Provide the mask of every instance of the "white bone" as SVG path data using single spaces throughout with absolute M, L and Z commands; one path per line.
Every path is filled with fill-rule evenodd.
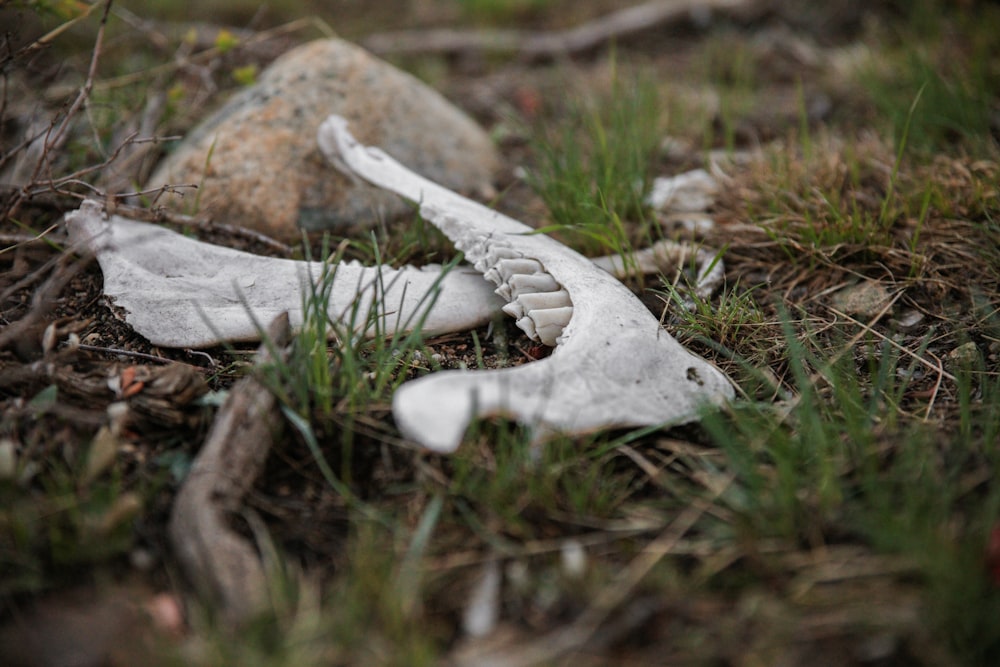
M 572 305 L 556 308 L 533 310 L 526 315 L 534 324 L 534 328 L 538 339 L 546 345 L 555 346 L 557 338 L 561 336 L 565 328 L 570 322 L 573 312 Z
M 265 325 L 277 314 L 287 310 L 293 327 L 302 324 L 302 287 L 322 274 L 321 264 L 259 256 L 197 241 L 158 226 L 114 216 L 107 220 L 97 202 L 87 201 L 65 217 L 72 242 L 88 247 L 97 257 L 104 275 L 104 291 L 129 325 L 155 345 L 191 348 L 206 347 L 225 341 L 252 340 L 259 338 L 258 323 Z M 393 269 L 387 266 L 364 267 L 350 261 L 338 264 L 329 304 L 330 317 L 341 320 L 353 318 L 356 328 L 370 335 L 377 333 L 387 335 L 416 326 L 435 289 L 441 290 L 421 329 L 429 334 L 453 332 L 489 323 L 502 303 L 481 276 L 463 265 L 442 276 L 439 267 Z
M 678 212 L 694 212 L 703 211 L 713 205 L 719 189 L 716 179 L 703 169 L 696 169 L 669 178 L 661 177 L 654 179 L 647 201 L 649 205 L 658 210 Z
M 514 275 L 531 275 L 544 270 L 541 263 L 534 259 L 528 258 L 517 258 L 515 259 L 501 259 L 494 264 L 491 264 L 496 270 L 502 281 L 506 284 Z
M 525 317 L 526 314 L 521 304 L 516 301 L 512 301 L 503 305 L 501 309 L 504 313 L 513 318 L 518 319 Z
M 510 218 L 456 194 L 409 171 L 379 149 L 362 146 L 348 133 L 345 119 L 332 115 L 321 125 L 318 135 L 319 147 L 331 162 L 340 160 L 363 179 L 420 204 L 421 215 L 442 230 L 471 261 L 489 260 L 482 250 L 499 241 L 531 260 L 503 260 L 486 270 L 501 275 L 509 262 L 533 261 L 567 291 L 573 304 L 570 320 L 553 341 L 558 343 L 549 358 L 515 367 L 489 371 L 448 371 L 432 374 L 403 385 L 393 397 L 393 411 L 398 426 L 406 436 L 435 451 L 450 452 L 458 448 L 469 422 L 477 416 L 507 414 L 540 431 L 555 429 L 576 433 L 612 426 L 638 426 L 692 421 L 707 404 L 718 404 L 734 397 L 733 387 L 720 371 L 687 351 L 660 326 L 658 321 L 628 289 L 578 253 Z
M 708 249 L 661 239 L 650 247 L 633 253 L 629 256 L 611 255 L 592 260 L 594 264 L 615 276 L 626 276 L 634 273 L 649 274 L 671 270 L 675 271 L 682 267 L 693 259 L 698 268 L 694 283 L 694 294 L 703 299 L 708 299 L 724 280 L 724 265 L 717 253 Z

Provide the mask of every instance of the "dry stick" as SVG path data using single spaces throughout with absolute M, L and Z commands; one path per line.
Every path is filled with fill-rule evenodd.
M 484 52 L 512 52 L 529 61 L 584 52 L 616 39 L 658 26 L 682 20 L 698 12 L 725 10 L 731 13 L 756 9 L 760 0 L 659 0 L 613 12 L 570 29 L 546 32 L 532 32 L 512 30 L 466 31 L 445 29 L 424 31 L 399 31 L 372 35 L 362 42 L 365 47 L 378 54 L 451 53 Z
M 79 15 L 63 23 L 41 37 L 19 49 L 15 52 L 0 59 L 0 73 L 12 62 L 27 56 L 34 52 L 46 47 L 51 43 L 60 35 L 71 28 L 77 23 L 87 19 L 93 11 L 99 5 L 93 4 L 88 7 Z
M 59 150 L 63 145 L 68 137 L 68 131 L 72 120 L 89 97 L 96 75 L 108 17 L 111 5 L 111 0 L 106 0 L 96 38 L 86 79 L 58 128 L 53 133 L 54 121 L 47 132 L 43 152 L 35 167 L 30 180 L 29 186 L 20 190 L 4 212 L 5 217 L 13 218 L 24 201 L 29 198 L 28 187 L 38 183 L 43 170 L 51 167 L 50 157 L 52 152 Z
M 863 329 L 841 346 L 840 351 L 833 355 L 827 362 L 827 367 L 832 367 L 857 344 L 866 333 L 870 333 L 887 341 L 924 363 L 929 364 L 913 353 L 905 349 L 876 331 L 871 327 L 877 322 L 888 312 L 902 295 L 904 291 L 900 290 L 890 299 L 870 321 L 867 325 L 852 318 L 829 306 L 826 308 L 836 315 L 844 317 Z M 801 402 L 803 395 L 801 391 L 793 396 L 783 408 L 782 422 L 789 418 L 797 405 Z M 810 376 L 808 381 L 810 386 L 814 385 L 824 377 L 822 371 L 816 371 Z M 836 322 L 832 322 L 827 328 L 832 327 Z M 939 369 L 942 374 L 944 369 Z
M 0 234 L 0 243 L 7 243 L 12 244 L 0 249 L 0 256 L 21 246 L 36 242 L 43 241 L 47 235 L 58 227 L 60 223 L 55 223 L 36 235 L 8 234 Z
M 912 358 L 929 369 L 953 381 L 958 381 L 955 376 L 943 370 L 942 364 L 939 359 L 937 365 L 930 362 L 890 338 L 879 332 L 874 330 L 871 325 L 862 322 L 828 305 L 828 309 L 835 314 L 846 319 L 852 323 L 862 328 L 865 332 L 870 333 L 880 339 Z
M 262 470 L 270 449 L 280 434 L 282 419 L 278 399 L 252 374 L 238 382 L 219 411 L 205 442 L 175 500 L 169 526 L 171 544 L 186 574 L 202 595 L 218 603 L 224 619 L 233 626 L 239 626 L 267 608 L 268 588 L 262 564 L 253 546 L 236 533 L 230 525 L 230 516 L 239 510 L 242 500 Z M 283 350 L 292 336 L 287 313 L 282 313 L 269 325 L 267 335 L 274 347 L 265 343 L 258 349 L 258 366 L 273 360 L 268 349 Z
M 168 222 L 173 224 L 196 227 L 206 230 L 216 230 L 243 237 L 260 243 L 282 254 L 287 257 L 293 255 L 295 251 L 291 246 L 280 242 L 260 232 L 248 229 L 189 216 L 160 208 L 151 210 L 146 208 L 108 201 L 107 208 L 109 214 L 117 214 L 127 218 L 149 222 Z M 184 187 L 182 186 L 165 186 L 158 188 L 138 193 L 132 193 L 128 195 L 117 195 L 117 197 L 124 197 L 139 194 L 148 194 L 159 191 L 167 187 Z
M 936 373 L 937 379 L 929 403 L 925 412 L 924 420 L 929 419 L 932 408 L 935 402 L 942 383 L 942 377 L 957 383 L 957 378 L 952 374 L 944 370 L 941 360 L 928 350 L 927 354 L 933 357 L 936 361 L 936 365 L 930 362 L 886 336 L 874 330 L 871 325 L 867 325 L 828 305 L 828 309 L 836 315 L 843 317 L 854 324 L 862 328 L 862 333 L 870 333 L 907 355 Z
M 67 138 L 70 122 L 83 105 L 89 98 L 97 72 L 97 67 L 101 52 L 106 25 L 111 4 L 111 0 L 106 1 L 98 30 L 86 79 L 77 96 L 71 105 L 58 129 L 54 134 L 46 139 L 45 154 L 46 158 L 52 150 L 56 150 L 64 144 Z M 40 160 L 33 177 L 37 178 L 47 160 Z
M 118 348 L 91 345 L 82 343 L 76 345 L 77 348 L 84 351 L 115 355 L 128 356 L 149 361 L 163 364 L 182 363 L 185 362 L 176 362 L 171 359 L 140 352 Z
M 52 268 L 52 272 L 43 284 L 33 292 L 30 310 L 21 318 L 9 324 L 0 331 L 0 350 L 8 346 L 28 343 L 41 332 L 35 330 L 43 324 L 44 318 L 52 309 L 58 296 L 66 286 L 91 260 L 89 259 L 80 260 L 68 252 L 60 254 L 13 285 L 7 288 L 0 297 L 0 304 L 17 291 L 32 284 Z
M 133 140 L 134 134 L 130 134 L 126 140 L 128 144 L 122 152 L 122 159 L 110 165 L 106 172 L 101 175 L 101 183 L 108 194 L 116 195 L 132 187 L 132 182 L 142 182 L 142 165 L 146 157 L 150 155 L 159 141 L 167 141 L 167 137 L 159 139 L 155 136 L 156 130 L 166 111 L 166 93 L 158 92 L 148 96 L 144 110 L 137 124 L 134 118 L 128 122 L 140 136 L 151 137 L 152 140 Z

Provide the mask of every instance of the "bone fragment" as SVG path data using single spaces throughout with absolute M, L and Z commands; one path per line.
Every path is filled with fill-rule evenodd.
M 670 177 L 659 177 L 654 180 L 646 202 L 654 208 L 666 212 L 700 212 L 712 207 L 719 189 L 716 179 L 703 169 L 697 169 Z
M 450 191 L 409 171 L 381 150 L 360 145 L 348 131 L 345 119 L 331 115 L 321 126 L 317 137 L 322 151 L 331 163 L 344 165 L 369 182 L 419 204 L 422 216 L 436 225 L 497 288 L 497 292 L 523 307 L 526 333 L 556 346 L 550 357 L 520 366 L 490 371 L 448 371 L 432 374 L 403 385 L 392 399 L 395 420 L 403 434 L 432 450 L 449 453 L 458 447 L 469 424 L 474 417 L 507 414 L 541 432 L 552 429 L 576 433 L 614 426 L 639 426 L 692 421 L 706 405 L 723 403 L 735 394 L 724 374 L 686 350 L 661 327 L 658 321 L 626 287 L 573 250 L 519 222 Z M 532 309 L 515 297 L 510 282 L 514 275 L 546 273 L 569 297 L 573 306 L 550 309 Z
M 207 347 L 225 341 L 254 340 L 259 337 L 259 323 L 267 322 L 286 310 L 294 328 L 303 321 L 302 288 L 322 275 L 322 264 L 259 256 L 190 239 L 161 227 L 114 216 L 106 220 L 97 201 L 85 201 L 79 209 L 65 215 L 71 241 L 90 249 L 97 257 L 104 275 L 104 290 L 129 325 L 156 345 L 187 348 Z M 353 319 L 356 330 L 370 334 L 380 331 L 388 334 L 415 326 L 437 288 L 439 298 L 424 320 L 422 328 L 429 335 L 473 328 L 489 321 L 502 303 L 470 267 L 458 267 L 442 276 L 440 266 L 394 269 L 386 266 L 366 267 L 350 261 L 337 264 L 329 306 L 330 316 L 341 321 Z
M 693 291 L 700 299 L 708 299 L 722 283 L 724 279 L 724 265 L 718 254 L 713 250 L 684 243 L 679 243 L 662 239 L 650 247 L 634 252 L 627 260 L 619 255 L 610 255 L 592 260 L 595 265 L 615 276 L 626 276 L 634 273 L 649 274 L 678 270 L 693 261 L 697 268 Z

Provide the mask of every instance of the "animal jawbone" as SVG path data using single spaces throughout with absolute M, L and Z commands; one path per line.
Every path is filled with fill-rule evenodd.
M 349 133 L 345 119 L 331 115 L 318 131 L 319 146 L 330 162 L 348 167 L 353 174 L 419 204 L 422 217 L 438 227 L 496 288 L 495 293 L 508 302 L 503 309 L 529 337 L 557 347 L 548 358 L 516 367 L 489 371 L 448 371 L 435 373 L 403 385 L 393 397 L 393 412 L 398 426 L 406 436 L 431 449 L 446 452 L 457 448 L 472 418 L 498 414 L 511 416 L 541 432 L 554 429 L 575 433 L 612 426 L 639 426 L 692 421 L 706 404 L 720 404 L 735 395 L 727 378 L 710 364 L 685 350 L 626 287 L 578 253 L 518 222 L 414 174 L 379 149 L 362 146 Z

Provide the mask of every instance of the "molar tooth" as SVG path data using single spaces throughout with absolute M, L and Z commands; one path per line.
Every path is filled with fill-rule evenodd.
M 539 340 L 544 344 L 552 347 L 556 346 L 561 337 L 564 327 L 554 324 L 535 328 Z
M 506 304 L 501 309 L 503 312 L 517 320 L 519 320 L 525 317 L 525 312 L 522 306 L 518 302 L 514 301 Z
M 561 289 L 559 284 L 549 273 L 534 273 L 536 274 L 524 275 L 522 274 L 511 276 L 509 283 L 511 290 L 512 298 L 516 298 L 522 294 L 536 292 L 553 292 Z
M 499 260 L 494 267 L 498 270 L 504 282 L 508 282 L 513 275 L 538 273 L 544 270 L 542 264 L 536 260 L 529 258 L 510 258 Z
M 528 314 L 527 319 L 531 319 L 533 323 L 533 329 L 541 341 L 547 345 L 554 346 L 557 338 L 561 335 L 563 330 L 569 322 L 573 313 L 572 305 L 563 307 L 534 310 Z
M 494 292 L 496 294 L 508 302 L 513 301 L 515 297 L 511 290 L 510 286 L 505 283 L 501 283 Z
M 539 340 L 535 329 L 535 325 L 533 321 L 530 317 L 526 316 L 516 320 L 516 324 L 531 340 Z
M 506 281 L 499 271 L 496 267 L 491 267 L 484 271 L 483 272 L 484 277 L 488 280 L 499 286 L 506 284 Z
M 530 312 L 539 309 L 555 309 L 569 306 L 573 306 L 567 290 L 560 290 L 555 292 L 540 292 L 526 293 L 517 297 L 517 301 L 521 304 L 523 308 Z
M 524 256 L 523 254 L 511 248 L 493 243 L 486 252 L 486 257 L 490 264 L 494 264 L 499 261 L 503 260 L 518 259 Z

